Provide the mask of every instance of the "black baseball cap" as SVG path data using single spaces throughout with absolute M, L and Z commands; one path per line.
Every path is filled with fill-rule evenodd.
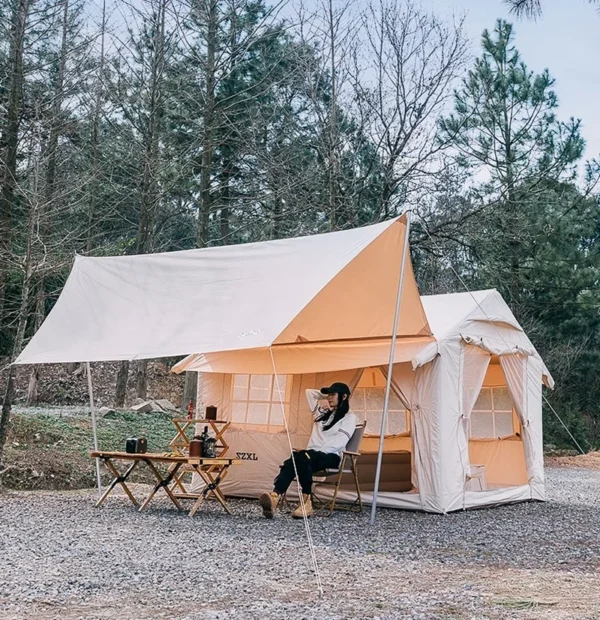
M 338 394 L 350 396 L 351 393 L 349 387 L 345 383 L 339 382 L 335 382 L 330 386 L 321 388 L 321 393 L 326 395 L 336 393 Z

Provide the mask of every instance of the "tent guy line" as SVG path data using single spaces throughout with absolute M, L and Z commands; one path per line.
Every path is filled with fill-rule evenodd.
M 280 404 L 290 451 L 290 456 L 293 465 L 299 497 L 308 544 L 316 580 L 319 595 L 323 597 L 323 587 L 314 544 L 307 514 L 305 506 L 304 495 L 301 490 L 296 461 L 293 457 L 293 446 L 289 429 L 280 383 L 272 348 L 271 346 L 269 349 L 271 357 L 275 383 Z

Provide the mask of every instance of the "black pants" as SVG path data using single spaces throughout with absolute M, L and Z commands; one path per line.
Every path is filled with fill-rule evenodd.
M 305 450 L 293 453 L 300 484 L 303 493 L 307 495 L 311 493 L 313 472 L 317 472 L 329 468 L 335 468 L 339 466 L 341 458 L 336 454 L 332 453 L 328 453 L 312 450 Z M 281 495 L 285 493 L 296 476 L 293 463 L 292 458 L 288 458 L 281 467 L 279 475 L 275 478 L 274 485 L 274 490 Z

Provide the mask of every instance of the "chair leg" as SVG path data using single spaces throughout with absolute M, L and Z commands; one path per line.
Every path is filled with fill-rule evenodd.
M 329 517 L 334 511 L 337 498 L 339 490 L 341 483 L 341 479 L 343 475 L 343 471 L 345 467 L 346 455 L 344 455 L 340 463 L 339 468 L 335 483 L 335 488 L 333 496 L 330 504 L 329 511 Z
M 358 512 L 362 512 L 362 508 L 363 508 L 359 482 L 355 456 L 351 456 L 351 466 L 353 474 L 355 484 L 356 488 L 358 503 Z

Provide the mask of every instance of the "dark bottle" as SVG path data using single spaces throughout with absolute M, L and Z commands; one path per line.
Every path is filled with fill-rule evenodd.
M 200 434 L 200 439 L 204 448 L 205 443 L 209 436 L 208 433 L 208 426 L 205 426 L 203 431 L 201 435 Z

